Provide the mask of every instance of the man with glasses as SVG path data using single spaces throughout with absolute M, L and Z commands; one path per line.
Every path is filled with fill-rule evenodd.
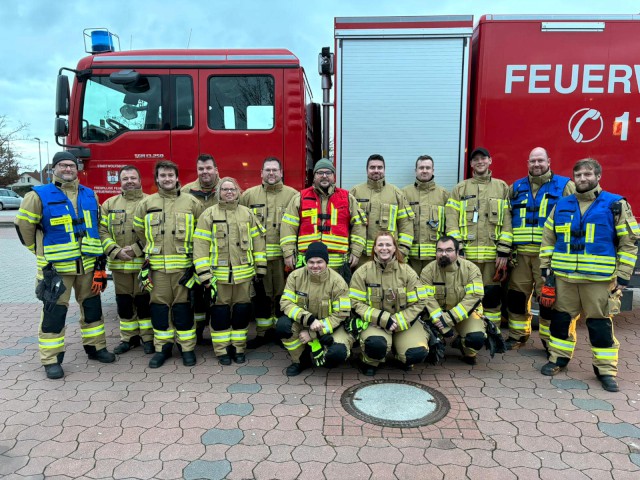
M 220 179 L 216 161 L 212 155 L 204 153 L 197 156 L 196 167 L 198 177 L 196 181 L 187 184 L 181 188 L 181 194 L 191 194 L 202 206 L 203 211 L 217 203 L 217 191 Z M 209 322 L 208 315 L 209 299 L 205 297 L 209 294 L 198 283 L 191 288 L 191 293 L 194 311 L 194 319 L 196 327 L 196 340 L 198 345 L 209 345 L 210 339 L 204 339 L 204 329 Z
M 530 310 L 532 293 L 540 297 L 543 282 L 540 267 L 540 245 L 542 241 L 544 225 L 548 216 L 560 198 L 575 193 L 575 184 L 567 177 L 556 175 L 550 169 L 551 160 L 545 148 L 537 147 L 530 152 L 528 159 L 528 176 L 518 180 L 511 186 L 509 194 L 512 213 L 513 243 L 517 256 L 517 262 L 510 276 L 507 298 L 507 303 L 509 322 L 509 335 L 505 343 L 508 350 L 517 349 L 524 345 L 530 336 L 532 315 Z M 551 309 L 540 304 L 539 311 L 539 336 L 546 351 L 549 339 L 549 327 L 551 320 Z
M 285 266 L 290 269 L 304 265 L 304 254 L 311 243 L 319 241 L 327 246 L 329 254 L 329 266 L 346 277 L 350 277 L 350 269 L 356 265 L 365 248 L 366 220 L 364 213 L 359 210 L 356 199 L 346 190 L 335 186 L 335 167 L 329 159 L 324 158 L 315 163 L 313 185 L 303 190 L 292 198 L 283 217 L 280 232 L 280 242 L 284 257 Z
M 484 292 L 481 273 L 478 267 L 471 262 L 459 256 L 459 243 L 454 237 L 444 236 L 437 241 L 436 250 L 436 261 L 432 262 L 424 268 L 420 276 L 420 281 L 426 286 L 427 302 L 427 309 L 430 321 L 438 328 L 445 337 L 451 337 L 455 331 L 458 335 L 458 340 L 453 342 L 458 343 L 463 356 L 461 360 L 470 365 L 475 365 L 477 353 L 485 344 L 486 334 L 486 327 L 481 316 L 482 308 L 481 304 Z
M 94 288 L 94 268 L 103 251 L 99 233 L 99 207 L 98 198 L 92 190 L 78 183 L 78 160 L 69 151 L 57 152 L 52 159 L 53 178 L 50 184 L 36 187 L 25 196 L 15 222 L 17 232 L 23 245 L 37 256 L 37 285 L 36 291 L 44 304 L 39 330 L 40 358 L 49 379 L 59 379 L 65 375 L 61 366 L 65 350 L 65 323 L 72 288 L 80 310 L 80 328 L 84 349 L 90 359 L 109 364 L 115 360 L 115 355 L 107 350 L 100 294 L 102 287 Z
M 265 278 L 255 278 L 254 283 L 256 294 L 252 299 L 256 321 L 256 328 L 257 336 L 247 342 L 247 349 L 255 349 L 271 340 L 276 340 L 275 331 L 275 323 L 282 314 L 280 307 L 280 300 L 285 286 L 284 263 L 280 241 L 280 228 L 282 219 L 287 206 L 293 197 L 297 194 L 296 190 L 283 184 L 283 172 L 280 160 L 274 157 L 267 157 L 263 162 L 261 173 L 262 184 L 248 189 L 241 195 L 239 203 L 249 208 L 255 215 L 266 231 L 267 272 Z

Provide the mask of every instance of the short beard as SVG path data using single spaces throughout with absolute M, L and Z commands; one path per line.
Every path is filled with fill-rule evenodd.
M 448 257 L 447 256 L 443 256 L 437 260 L 439 266 L 444 268 L 452 264 L 452 260 Z

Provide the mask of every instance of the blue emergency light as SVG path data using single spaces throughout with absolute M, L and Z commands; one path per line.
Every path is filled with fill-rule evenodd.
M 112 52 L 116 51 L 114 39 L 117 40 L 119 50 L 120 43 L 118 36 L 112 33 L 106 28 L 89 28 L 84 30 L 85 52 L 92 54 L 96 54 Z

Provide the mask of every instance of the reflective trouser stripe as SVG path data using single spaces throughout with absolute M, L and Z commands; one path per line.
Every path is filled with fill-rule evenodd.
M 85 328 L 81 328 L 81 334 L 83 339 L 86 339 L 100 336 L 105 334 L 105 330 L 103 322 L 102 324 L 94 327 Z
M 290 352 L 302 346 L 304 346 L 303 345 L 299 338 L 295 338 L 292 340 L 283 340 L 283 342 L 282 342 L 286 349 Z
M 256 326 L 260 328 L 271 328 L 273 325 L 273 318 L 256 318 Z
M 137 331 L 139 327 L 139 322 L 136 320 L 125 320 L 121 319 L 120 322 L 120 330 L 130 332 Z
M 618 358 L 618 347 L 608 348 L 600 348 L 592 347 L 593 357 L 598 360 L 613 361 L 617 362 Z
M 231 343 L 231 329 L 218 331 L 214 330 L 211 331 L 211 335 L 215 356 L 226 355 L 227 353 L 227 348 Z
M 509 329 L 518 335 L 522 336 L 523 335 L 530 335 L 530 322 L 526 320 L 520 321 L 513 319 L 509 319 Z M 513 336 L 516 337 L 518 336 Z
M 189 340 L 192 340 L 196 338 L 196 333 L 195 329 L 184 331 L 176 330 L 177 337 L 179 342 L 185 342 Z
M 139 319 L 138 322 L 139 327 L 141 331 L 145 330 L 149 330 L 152 329 L 152 324 L 151 319 Z
M 496 311 L 489 311 L 485 308 L 484 313 L 484 314 L 491 322 L 495 324 L 498 330 L 499 332 L 500 330 L 501 316 L 501 312 L 500 310 Z
M 55 338 L 48 339 L 42 338 L 39 339 L 39 347 L 45 349 L 64 348 L 64 337 L 59 337 Z
M 549 350 L 561 357 L 567 358 L 571 358 L 572 355 L 575 348 L 576 342 L 569 340 L 565 340 L 559 339 L 553 336 L 549 336 Z
M 205 322 L 206 320 L 206 312 L 194 312 L 194 321 L 197 323 Z
M 154 339 L 160 343 L 158 344 L 172 343 L 175 335 L 175 330 L 172 329 L 168 330 L 158 330 L 154 329 Z
M 549 327 L 550 325 L 550 320 L 539 317 L 539 334 L 541 339 L 547 341 L 548 343 L 550 336 L 550 331 Z
M 248 329 L 243 329 L 239 330 L 231 330 L 231 343 L 235 348 L 237 353 L 244 353 L 246 347 L 247 339 Z

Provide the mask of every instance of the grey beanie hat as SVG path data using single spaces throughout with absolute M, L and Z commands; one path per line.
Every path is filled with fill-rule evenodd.
M 326 158 L 321 158 L 315 165 L 313 171 L 314 175 L 319 169 L 328 169 L 335 173 L 335 167 L 332 161 Z
M 67 160 L 74 162 L 76 166 L 78 166 L 78 162 L 76 157 L 71 153 L 67 151 L 60 151 L 62 152 L 58 152 L 53 156 L 52 163 L 52 167 L 55 167 L 56 164 L 62 161 Z

